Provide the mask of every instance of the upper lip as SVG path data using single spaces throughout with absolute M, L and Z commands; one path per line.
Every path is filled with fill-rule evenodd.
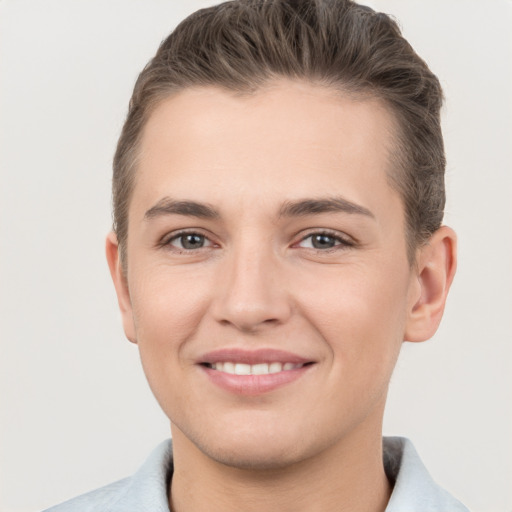
M 310 363 L 314 361 L 283 350 L 265 348 L 254 350 L 247 350 L 236 348 L 226 348 L 209 352 L 205 354 L 199 359 L 198 363 L 203 364 L 210 364 L 220 362 L 229 362 L 250 364 L 269 363 L 274 362 L 300 364 Z

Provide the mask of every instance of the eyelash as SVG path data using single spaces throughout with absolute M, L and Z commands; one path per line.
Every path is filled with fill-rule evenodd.
M 189 253 L 196 252 L 202 249 L 209 248 L 216 245 L 207 235 L 197 230 L 184 230 L 172 234 L 163 238 L 159 244 L 159 246 L 181 253 Z M 356 246 L 355 242 L 347 237 L 342 235 L 338 232 L 322 229 L 318 230 L 312 230 L 298 241 L 293 244 L 292 247 L 297 247 L 306 240 L 316 236 L 320 237 L 324 236 L 333 239 L 335 243 L 334 246 L 325 248 L 305 247 L 303 248 L 321 253 L 327 253 L 335 251 L 347 249 Z M 203 239 L 209 244 L 195 249 L 191 248 L 182 248 L 173 246 L 172 242 L 184 237 L 188 235 L 195 235 Z
M 180 253 L 188 253 L 195 252 L 201 249 L 207 248 L 215 245 L 215 243 L 205 234 L 197 230 L 183 230 L 178 232 L 170 234 L 170 236 L 166 236 L 157 244 L 161 247 L 170 249 L 176 251 Z M 197 248 L 198 249 L 189 249 L 176 247 L 172 245 L 172 242 L 184 237 L 188 235 L 195 235 L 204 239 L 204 240 L 209 242 L 209 245 Z
M 334 247 L 324 248 L 323 249 L 312 247 L 305 249 L 311 250 L 322 253 L 327 253 L 335 251 L 347 249 L 355 246 L 356 245 L 354 241 L 348 237 L 342 235 L 338 232 L 322 229 L 318 230 L 313 230 L 299 240 L 300 241 L 294 244 L 294 247 L 306 240 L 315 236 L 322 236 L 334 239 L 335 243 Z

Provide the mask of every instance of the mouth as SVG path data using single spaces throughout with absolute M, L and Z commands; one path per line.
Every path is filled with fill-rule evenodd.
M 302 367 L 314 364 L 313 362 L 300 363 L 284 362 L 268 362 L 252 364 L 242 363 L 231 361 L 224 361 L 226 362 L 206 363 L 202 363 L 205 367 L 232 375 L 267 375 L 300 369 Z
M 262 349 L 254 351 L 249 351 L 237 349 L 223 349 L 204 355 L 198 363 L 211 382 L 224 390 L 237 395 L 257 395 L 270 392 L 295 381 L 308 373 L 310 369 L 316 365 L 316 361 L 307 359 L 288 352 L 271 349 Z

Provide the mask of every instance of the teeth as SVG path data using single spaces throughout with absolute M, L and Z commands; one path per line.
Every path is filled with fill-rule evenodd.
M 237 375 L 250 375 L 251 373 L 251 365 L 247 364 L 237 363 L 235 366 L 234 373 Z
M 222 366 L 219 368 L 217 368 L 218 370 L 223 371 L 227 373 L 235 374 L 235 364 L 230 362 L 225 362 L 227 363 L 217 363 L 217 366 Z
M 266 363 L 261 363 L 263 364 L 258 364 L 252 365 L 251 370 L 251 374 L 255 375 L 259 375 L 268 374 L 269 372 L 269 365 Z
M 260 363 L 252 365 L 243 363 L 223 362 L 211 363 L 212 369 L 226 373 L 236 375 L 261 375 L 278 373 L 282 371 L 288 371 L 303 367 L 303 364 L 273 362 L 269 363 Z
M 269 364 L 269 373 L 271 374 L 280 372 L 283 369 L 283 365 L 280 363 L 278 362 L 274 362 Z

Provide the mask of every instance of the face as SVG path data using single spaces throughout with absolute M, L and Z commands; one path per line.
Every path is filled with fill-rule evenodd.
M 355 438 L 380 431 L 388 383 L 418 294 L 418 278 L 407 262 L 403 204 L 387 180 L 393 147 L 393 124 L 391 115 L 378 100 L 357 101 L 318 86 L 282 81 L 246 97 L 214 88 L 187 89 L 161 103 L 147 122 L 142 140 L 140 164 L 129 212 L 126 283 L 117 285 L 127 336 L 139 346 L 142 362 L 151 388 L 178 435 L 211 459 L 241 467 L 275 467 L 301 461 Z

